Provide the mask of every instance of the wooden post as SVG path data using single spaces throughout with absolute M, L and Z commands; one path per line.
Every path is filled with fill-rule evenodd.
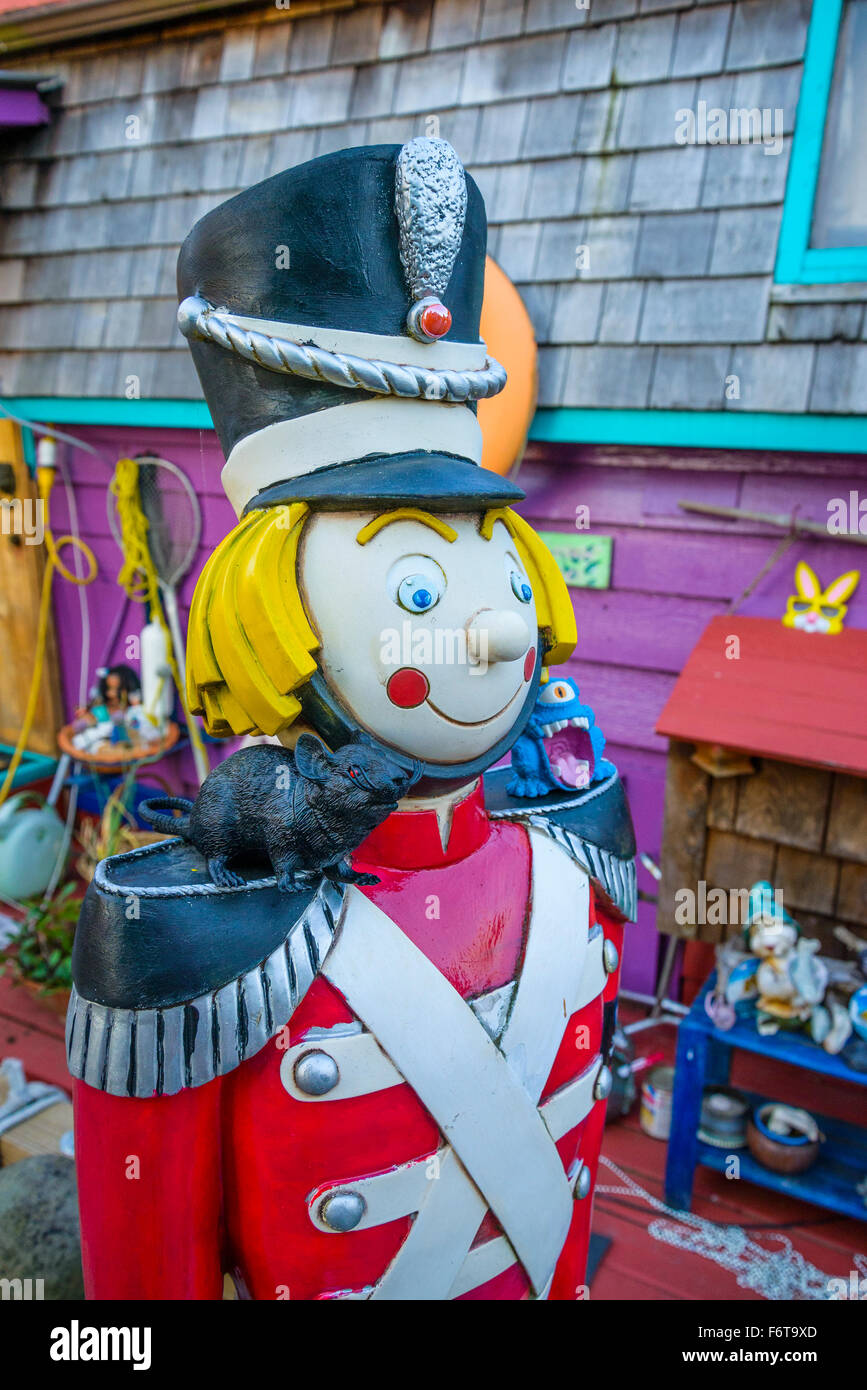
M 707 820 L 711 778 L 691 761 L 692 745 L 672 741 L 669 746 L 666 774 L 665 807 L 661 858 L 662 876 L 660 887 L 656 926 L 659 933 L 693 937 L 697 934 L 695 925 L 679 925 L 675 920 L 675 893 L 684 887 L 696 892 L 698 880 L 702 877 L 707 831 Z
M 45 547 L 36 541 L 36 534 L 22 534 L 17 518 L 27 518 L 29 526 L 38 515 L 36 488 L 25 463 L 19 427 L 12 420 L 0 419 L 0 506 L 7 503 L 0 530 L 0 625 L 3 631 L 3 659 L 0 663 L 0 742 L 14 746 L 21 730 L 32 677 L 35 640 L 45 563 Z M 57 756 L 56 732 L 64 722 L 60 688 L 54 624 L 49 620 L 41 687 L 28 747 L 34 752 Z

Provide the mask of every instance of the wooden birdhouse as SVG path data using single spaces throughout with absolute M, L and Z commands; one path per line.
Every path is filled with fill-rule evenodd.
M 768 880 L 783 894 L 783 903 L 807 934 L 820 938 L 823 954 L 843 954 L 832 928 L 841 923 L 864 936 L 867 917 L 867 631 L 848 629 L 821 638 L 771 619 L 721 616 L 712 620 L 690 656 L 659 719 L 656 730 L 669 738 L 658 928 L 661 932 L 716 943 L 741 932 L 737 899 L 757 880 Z M 723 910 L 702 911 L 715 889 L 725 890 Z M 684 891 L 694 893 L 697 910 L 688 921 L 679 905 L 689 900 Z

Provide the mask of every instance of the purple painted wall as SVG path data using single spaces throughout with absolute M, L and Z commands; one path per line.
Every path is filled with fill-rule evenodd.
M 654 734 L 653 727 L 680 669 L 710 618 L 725 611 L 759 573 L 779 543 L 781 532 L 758 524 L 687 516 L 676 504 L 684 499 L 789 516 L 795 505 L 801 518 L 826 524 L 829 500 L 854 490 L 867 499 L 867 459 L 847 457 L 671 453 L 663 450 L 546 450 L 536 447 L 521 469 L 520 480 L 528 495 L 521 512 L 539 529 L 571 531 L 577 505 L 589 506 L 591 530 L 614 537 L 612 587 L 608 591 L 573 590 L 580 641 L 569 668 L 608 737 L 608 751 L 626 779 L 640 849 L 658 858 L 661 838 L 666 741 Z M 71 448 L 67 454 L 83 534 L 95 550 L 101 574 L 87 591 L 93 636 L 91 666 L 123 659 L 125 636 L 140 632 L 144 617 L 131 603 L 110 652 L 104 648 L 124 599 L 115 582 L 121 559 L 106 520 L 106 489 L 117 457 L 146 450 L 166 456 L 186 471 L 200 498 L 203 515 L 202 549 L 180 593 L 184 621 L 196 578 L 208 554 L 235 522 L 219 485 L 222 457 L 212 434 L 189 431 L 72 430 L 101 451 L 103 461 Z M 795 542 L 739 608 L 742 613 L 771 617 L 782 615 L 797 559 L 807 559 L 825 585 L 842 571 L 860 566 L 863 548 L 821 537 Z M 77 592 L 58 579 L 55 589 L 55 607 L 65 698 L 70 710 L 76 701 L 81 655 L 81 619 Z M 644 992 L 653 988 L 658 947 L 653 908 L 643 903 L 624 958 L 624 986 Z M 176 786 L 195 787 L 187 752 L 154 769 Z M 849 625 L 867 628 L 867 580 L 850 602 Z M 67 529 L 66 499 L 59 483 L 52 502 L 55 531 Z M 642 868 L 638 882 L 650 892 L 655 883 Z
M 107 645 L 127 598 L 116 582 L 123 558 L 112 536 L 107 517 L 107 490 L 117 458 L 147 452 L 166 457 L 184 470 L 196 490 L 202 513 L 202 535 L 198 554 L 180 589 L 179 600 L 182 626 L 185 631 L 194 585 L 209 554 L 235 523 L 235 517 L 219 484 L 222 455 L 212 433 L 187 430 L 134 430 L 70 427 L 70 432 L 100 451 L 100 457 L 60 444 L 74 489 L 81 534 L 94 551 L 100 569 L 96 581 L 85 590 L 90 614 L 91 644 L 88 684 L 96 667 L 125 660 L 126 637 L 139 634 L 146 620 L 143 606 L 129 601 L 113 642 Z M 82 646 L 82 627 L 79 590 L 55 577 L 54 606 L 64 699 L 70 715 L 78 699 Z M 186 750 L 148 769 L 185 794 L 194 794 L 196 783 L 191 755 Z M 59 477 L 52 496 L 51 511 L 52 527 L 56 535 L 70 529 L 66 492 Z M 208 745 L 213 761 L 231 750 L 222 743 Z
M 867 501 L 867 459 L 744 454 L 696 455 L 680 452 L 623 450 L 617 464 L 617 450 L 563 450 L 556 459 L 536 448 L 519 473 L 527 498 L 520 511 L 539 529 L 572 531 L 577 506 L 589 506 L 591 531 L 614 537 L 611 590 L 574 590 L 579 642 L 568 670 L 595 711 L 608 740 L 607 751 L 626 781 L 639 847 L 658 860 L 661 840 L 667 741 L 654 733 L 654 725 L 685 661 L 711 617 L 722 613 L 753 583 L 785 533 L 756 523 L 687 515 L 677 505 L 680 499 L 789 517 L 796 506 L 801 519 L 827 524 L 829 501 L 855 490 Z M 829 537 L 795 541 L 737 610 L 753 616 L 780 617 L 791 592 L 796 561 L 807 560 L 825 586 L 842 571 L 865 565 L 867 550 Z M 639 924 L 629 932 L 624 964 L 624 987 L 651 993 L 659 948 L 652 904 L 639 904 Z M 848 625 L 867 628 L 867 575 L 849 605 Z M 651 876 L 639 867 L 639 886 L 652 893 L 656 888 Z
M 48 124 L 51 119 L 49 110 L 36 91 L 23 88 L 8 88 L 0 90 L 0 129 L 20 128 Z

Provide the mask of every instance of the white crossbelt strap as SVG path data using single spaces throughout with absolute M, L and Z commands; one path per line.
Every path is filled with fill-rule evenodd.
M 549 1283 L 573 1216 L 571 1187 L 537 1104 L 563 1036 L 571 1002 L 578 996 L 587 948 L 589 880 L 546 836 L 530 831 L 533 854 L 532 912 L 523 969 L 511 1013 L 498 1048 L 446 978 L 384 913 L 354 888 L 347 892 L 341 928 L 322 971 L 341 992 L 433 1116 L 451 1146 L 442 1151 L 441 1168 L 404 1244 L 371 1297 L 447 1299 L 488 1207 L 494 1212 L 538 1295 Z
M 579 992 L 587 958 L 589 919 L 589 879 L 585 872 L 572 864 L 555 843 L 539 831 L 529 830 L 532 855 L 532 904 L 524 963 L 510 1015 L 499 1044 L 512 1070 L 517 1074 L 535 1104 L 541 1095 L 563 1038 L 565 1026 Z

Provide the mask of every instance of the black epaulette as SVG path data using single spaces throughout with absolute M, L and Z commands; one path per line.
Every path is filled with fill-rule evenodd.
M 75 936 L 72 964 L 74 986 L 67 1021 L 67 1054 L 70 1074 L 97 1088 L 121 1097 L 158 1097 L 205 1084 L 258 1052 L 289 1020 L 317 974 L 332 939 L 342 903 L 342 889 L 329 882 L 291 894 L 278 891 L 274 877 L 255 877 L 255 867 L 242 888 L 219 888 L 210 881 L 203 856 L 182 840 L 170 840 L 101 861 L 86 895 Z
M 627 920 L 636 921 L 637 897 L 634 830 L 622 782 L 616 771 L 604 781 L 578 792 L 555 791 L 539 797 L 522 798 L 510 796 L 506 786 L 512 775 L 511 767 L 493 769 L 484 776 L 484 790 L 487 813 L 492 820 L 513 820 L 531 825 L 547 833 L 588 873 L 606 905 Z

